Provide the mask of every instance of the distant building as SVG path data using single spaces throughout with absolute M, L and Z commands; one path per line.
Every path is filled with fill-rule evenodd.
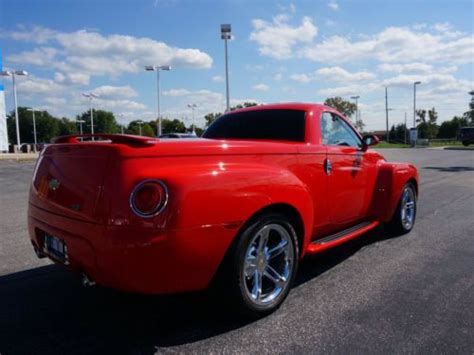
M 4 87 L 1 83 L 0 86 L 0 152 L 7 152 L 8 150 L 8 138 L 6 118 L 5 100 L 4 93 Z M 1 52 L 0 53 L 0 71 L 4 70 L 3 69 L 2 59 Z

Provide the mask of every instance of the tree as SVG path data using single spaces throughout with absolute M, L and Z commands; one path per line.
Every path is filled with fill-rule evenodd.
M 350 117 L 356 112 L 357 108 L 356 104 L 349 101 L 345 100 L 340 97 L 334 97 L 332 98 L 327 98 L 324 103 L 324 104 L 333 108 L 340 112 L 343 116 Z
M 463 117 L 467 119 L 468 120 L 470 125 L 474 125 L 474 90 L 469 92 L 469 95 L 471 95 L 471 99 L 469 105 L 469 107 L 470 109 L 464 113 Z
M 355 126 L 359 132 L 363 132 L 365 127 L 365 125 L 361 119 L 360 119 L 355 122 Z
M 120 128 L 116 121 L 113 113 L 108 111 L 100 110 L 93 110 L 94 128 L 94 133 L 106 133 L 111 134 L 120 132 Z M 91 131 L 90 126 L 91 122 L 90 117 L 90 109 L 77 116 L 77 119 L 83 120 L 87 123 L 85 123 L 84 133 L 90 133 Z
M 140 120 L 135 120 L 130 122 L 127 128 L 127 134 L 140 135 L 140 126 L 137 122 L 143 122 L 141 125 L 141 135 L 143 136 L 147 136 L 152 137 L 156 136 L 156 132 L 153 130 L 152 125 L 155 121 L 149 122 L 144 122 Z
M 162 120 L 162 132 L 165 133 L 182 133 L 186 132 L 186 128 L 185 124 L 181 121 L 177 119 L 173 119 L 173 120 L 165 118 L 163 119 Z
M 443 122 L 439 128 L 438 135 L 437 133 L 437 138 L 456 138 L 459 133 L 460 128 L 468 125 L 469 122 L 467 117 L 459 117 L 455 116 L 454 118 L 449 121 L 447 121 Z
M 36 111 L 35 114 L 37 137 L 38 143 L 48 143 L 53 138 L 61 134 L 60 131 L 60 120 L 50 114 L 46 111 Z M 18 111 L 20 132 L 20 140 L 24 143 L 34 143 L 34 129 L 33 125 L 32 112 L 28 111 L 28 107 L 18 107 Z M 16 131 L 15 114 L 13 110 L 7 117 L 7 127 L 10 143 L 16 144 Z
M 238 104 L 230 108 L 230 112 L 231 111 L 239 109 L 251 107 L 258 106 L 258 103 L 252 102 L 245 102 L 242 104 Z
M 395 139 L 400 142 L 405 142 L 405 137 L 409 138 L 408 137 L 408 130 L 405 124 L 403 123 L 396 125 L 395 127 Z
M 206 121 L 206 127 L 209 127 L 216 119 L 222 115 L 222 113 L 209 113 L 205 115 L 204 118 Z

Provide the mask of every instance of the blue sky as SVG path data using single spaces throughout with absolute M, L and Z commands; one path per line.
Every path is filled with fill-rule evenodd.
M 229 43 L 230 85 L 232 104 L 248 101 L 263 103 L 291 101 L 322 102 L 326 97 L 338 95 L 347 98 L 358 94 L 362 118 L 369 129 L 383 129 L 385 124 L 384 87 L 388 86 L 391 123 L 402 122 L 407 111 L 409 123 L 412 119 L 413 81 L 423 81 L 418 90 L 418 107 L 427 109 L 434 106 L 439 112 L 440 122 L 467 110 L 468 91 L 474 88 L 473 1 L 294 1 L 192 1 L 170 0 L 126 1 L 43 1 L 0 0 L 0 44 L 5 68 L 24 69 L 30 73 L 29 77 L 18 79 L 19 104 L 49 110 L 55 115 L 73 118 L 77 114 L 87 109 L 88 103 L 81 93 L 92 91 L 100 95 L 96 106 L 123 115 L 125 121 L 136 119 L 152 119 L 156 114 L 155 76 L 142 70 L 145 64 L 171 64 L 173 70 L 162 74 L 162 115 L 188 120 L 191 115 L 185 104 L 195 103 L 198 126 L 203 124 L 203 114 L 225 110 L 225 96 L 223 42 L 219 35 L 220 23 L 231 23 L 235 38 Z M 4 80 L 8 110 L 12 108 L 10 79 Z

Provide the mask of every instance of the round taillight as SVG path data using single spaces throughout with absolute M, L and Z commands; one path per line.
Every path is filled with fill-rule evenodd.
M 135 187 L 130 196 L 130 205 L 133 212 L 139 216 L 147 218 L 155 216 L 161 212 L 166 206 L 168 199 L 168 190 L 165 184 L 159 180 L 144 180 Z

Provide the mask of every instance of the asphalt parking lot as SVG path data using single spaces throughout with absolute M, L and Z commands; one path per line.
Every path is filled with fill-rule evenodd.
M 320 255 L 308 258 L 302 263 L 296 284 L 284 305 L 275 313 L 261 320 L 249 322 L 220 308 L 204 293 L 162 297 L 150 297 L 124 294 L 100 288 L 84 289 L 73 275 L 50 262 L 36 259 L 27 236 L 26 219 L 28 187 L 34 163 L 0 161 L 0 354 L 107 353 L 147 354 L 156 352 L 321 353 L 474 353 L 474 152 L 421 149 L 415 150 L 401 149 L 397 150 L 381 150 L 388 160 L 413 162 L 418 166 L 421 176 L 418 216 L 414 230 L 408 235 L 390 239 L 383 230 L 379 229 L 343 246 Z

